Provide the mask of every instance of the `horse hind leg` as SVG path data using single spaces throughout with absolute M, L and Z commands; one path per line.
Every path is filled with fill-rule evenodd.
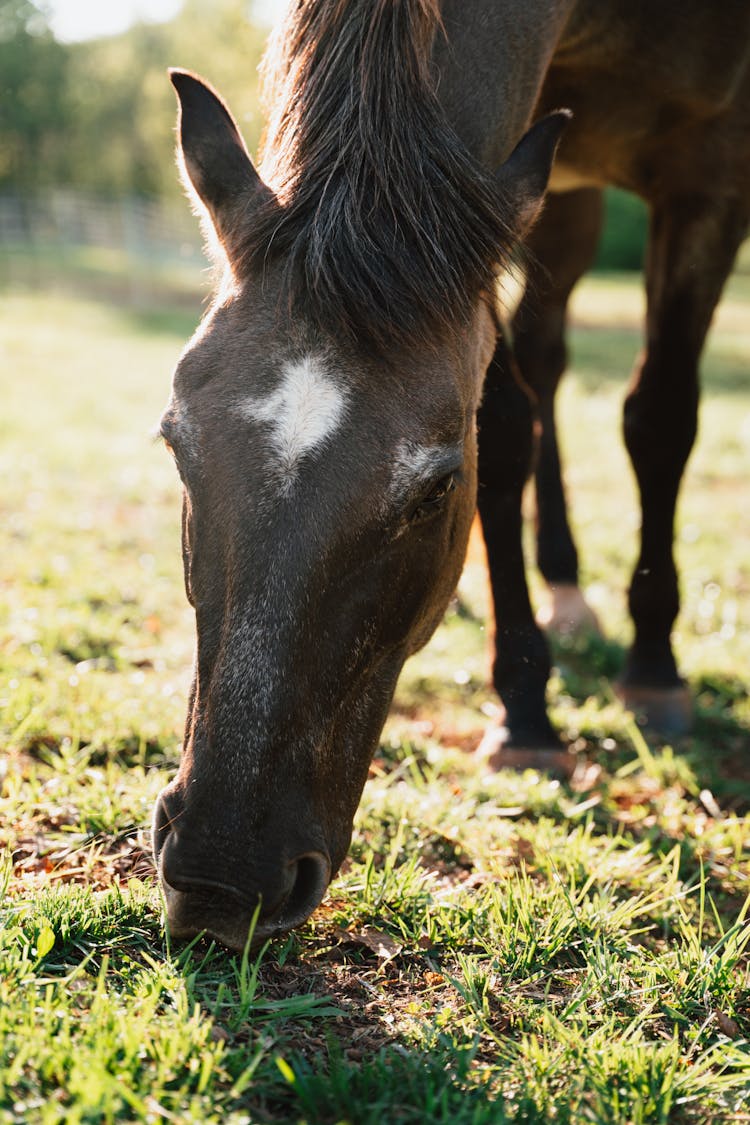
M 591 265 L 598 245 L 603 213 L 601 190 L 589 188 L 549 196 L 542 217 L 528 240 L 527 286 L 512 322 L 514 353 L 524 379 L 536 395 L 538 406 L 539 439 L 535 472 L 537 511 L 536 541 L 538 566 L 549 588 L 549 601 L 538 610 L 537 622 L 550 632 L 566 634 L 600 634 L 599 623 L 593 610 L 587 605 L 579 586 L 578 555 L 568 519 L 560 454 L 556 435 L 555 404 L 556 389 L 568 363 L 565 338 L 567 307 L 572 288 Z
M 625 704 L 641 722 L 670 736 L 685 733 L 692 723 L 689 692 L 678 671 L 671 644 L 671 629 L 679 609 L 678 579 L 673 556 L 674 517 L 681 477 L 696 435 L 699 394 L 698 365 L 706 333 L 739 244 L 747 231 L 748 209 L 745 199 L 681 196 L 655 206 L 652 211 L 646 269 L 647 301 L 647 336 L 645 354 L 635 372 L 624 406 L 624 437 L 638 485 L 642 511 L 640 552 L 629 590 L 629 606 L 634 625 L 634 638 L 618 689 Z

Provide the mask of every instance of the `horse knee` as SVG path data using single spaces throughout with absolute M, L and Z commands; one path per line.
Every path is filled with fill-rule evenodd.
M 524 378 L 534 393 L 542 400 L 551 398 L 567 365 L 568 355 L 564 332 L 564 309 L 546 310 L 541 314 L 537 309 L 534 314 L 525 315 L 522 307 L 513 322 L 514 344 L 514 353 Z
M 479 449 L 479 487 L 503 491 L 523 486 L 531 470 L 533 451 L 533 408 L 529 393 L 508 373 L 499 380 L 488 383 L 478 415 Z
M 680 476 L 696 439 L 698 415 L 698 388 L 697 373 L 686 376 L 682 384 L 655 374 L 647 360 L 640 369 L 634 385 L 626 396 L 623 409 L 623 436 L 628 453 L 639 478 L 651 466 L 660 473 L 671 470 Z

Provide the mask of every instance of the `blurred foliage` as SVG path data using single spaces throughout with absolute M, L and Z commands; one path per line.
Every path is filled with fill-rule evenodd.
M 121 35 L 65 45 L 53 39 L 42 0 L 0 0 L 0 189 L 34 192 L 51 185 L 78 187 L 111 195 L 139 194 L 153 197 L 179 193 L 170 143 L 175 117 L 175 101 L 165 72 L 169 65 L 192 69 L 219 85 L 239 122 L 251 149 L 256 148 L 261 128 L 256 73 L 268 31 L 253 24 L 248 0 L 187 0 L 174 20 L 158 24 L 137 24 Z
M 68 120 L 66 110 L 69 58 L 67 49 L 56 42 L 48 28 L 44 14 L 39 7 L 28 0 L 0 0 L 0 187 L 10 185 L 24 191 L 59 180 L 63 173 L 65 142 Z
M 594 269 L 606 271 L 624 271 L 639 270 L 643 267 L 648 223 L 648 214 L 646 206 L 640 198 L 621 190 L 612 188 L 605 192 L 605 222 Z
M 176 107 L 166 75 L 167 66 L 189 67 L 216 84 L 231 106 L 252 152 L 257 148 L 263 122 L 258 93 L 257 71 L 268 31 L 253 21 L 251 0 L 186 0 L 177 16 L 167 23 L 139 23 L 123 34 L 69 45 L 56 42 L 49 28 L 44 0 L 0 0 L 0 189 L 30 194 L 52 186 L 74 187 L 110 196 L 176 197 L 180 190 L 174 167 L 171 140 Z M 645 205 L 623 191 L 607 191 L 607 221 L 595 267 L 606 270 L 641 269 L 647 224 Z

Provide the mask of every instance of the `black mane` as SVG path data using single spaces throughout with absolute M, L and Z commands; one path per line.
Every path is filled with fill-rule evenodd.
M 333 331 L 381 345 L 417 338 L 425 341 L 467 317 L 480 293 L 491 291 L 496 274 L 514 243 L 492 176 L 473 159 L 448 124 L 436 96 L 430 68 L 432 41 L 441 32 L 438 0 L 295 0 L 265 63 L 271 115 L 261 172 L 277 196 L 263 203 L 243 237 L 240 270 L 283 261 L 285 292 L 292 309 Z

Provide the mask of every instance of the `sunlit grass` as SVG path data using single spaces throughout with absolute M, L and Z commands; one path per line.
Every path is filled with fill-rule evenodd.
M 0 846 L 5 848 L 0 887 L 0 1123 L 116 1121 L 430 1123 L 681 1123 L 741 1119 L 750 1098 L 748 763 L 750 752 L 750 559 L 747 548 L 750 447 L 750 301 L 745 277 L 734 281 L 707 358 L 701 437 L 688 471 L 677 534 L 684 603 L 675 642 L 696 699 L 696 732 L 672 747 L 642 736 L 611 691 L 629 635 L 624 593 L 634 555 L 638 516 L 631 472 L 617 436 L 622 395 L 639 342 L 640 285 L 627 278 L 586 281 L 574 306 L 572 371 L 561 393 L 561 422 L 586 589 L 607 629 L 608 640 L 557 644 L 550 697 L 554 718 L 574 743 L 582 767 L 571 785 L 527 773 L 485 774 L 469 753 L 496 707 L 487 685 L 490 625 L 481 549 L 474 541 L 457 599 L 428 649 L 407 664 L 357 819 L 351 854 L 322 907 L 300 931 L 271 945 L 259 964 L 197 940 L 187 949 L 171 947 L 163 931 L 146 830 L 154 798 L 177 762 L 193 641 L 179 558 L 179 494 L 172 464 L 150 435 L 167 395 L 168 377 L 195 317 L 167 309 L 138 313 L 72 297 L 5 293 L 0 326 L 0 472 Z

